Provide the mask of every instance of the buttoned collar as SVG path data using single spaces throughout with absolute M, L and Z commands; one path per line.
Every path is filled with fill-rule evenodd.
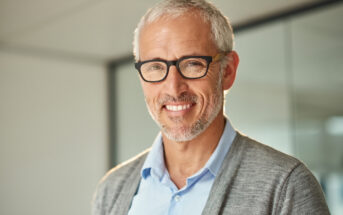
M 188 179 L 191 180 L 203 174 L 208 170 L 215 177 L 218 173 L 221 165 L 236 135 L 236 132 L 227 118 L 226 121 L 223 133 L 215 150 L 211 156 L 202 169 L 201 169 Z M 160 181 L 167 171 L 165 166 L 164 157 L 164 149 L 163 145 L 161 131 L 156 137 L 148 156 L 142 168 L 141 173 L 142 178 L 146 179 L 150 176 L 155 177 Z

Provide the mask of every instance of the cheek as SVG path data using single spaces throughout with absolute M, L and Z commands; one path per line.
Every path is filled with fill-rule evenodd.
M 145 99 L 150 99 L 152 96 L 153 92 L 154 92 L 152 87 L 150 86 L 149 85 L 149 84 L 142 81 L 141 80 L 141 84 L 144 96 L 147 98 Z
M 220 87 L 219 79 L 218 75 L 216 75 L 212 74 L 208 76 L 205 82 L 203 82 L 199 88 L 199 92 L 201 92 L 202 96 L 205 100 L 212 100 L 214 96 L 215 97 L 219 95 L 218 94 L 221 89 L 218 89 L 218 87 Z
M 219 101 L 220 100 L 217 100 L 222 98 L 221 93 L 224 93 L 220 90 L 222 89 L 218 89 L 218 80 L 214 81 L 212 81 L 207 83 L 204 87 L 201 94 L 201 99 L 203 103 L 203 108 L 207 109 L 207 108 L 211 107 L 216 106 Z
M 214 89 L 218 89 L 219 81 L 222 81 L 222 78 L 220 77 L 221 73 L 220 74 L 219 68 L 216 70 L 210 70 L 206 76 L 207 80 L 207 84 L 209 85 L 209 89 L 211 90 Z
M 146 85 L 147 84 L 142 84 L 143 93 L 145 98 L 146 103 L 152 108 L 153 106 L 154 108 L 154 101 L 156 101 L 158 97 L 158 92 L 157 94 L 158 90 L 155 87 Z

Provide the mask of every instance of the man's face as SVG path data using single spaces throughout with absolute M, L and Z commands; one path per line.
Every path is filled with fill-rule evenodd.
M 173 141 L 182 142 L 191 140 L 204 131 L 218 115 L 222 111 L 223 105 L 223 92 L 220 74 L 220 63 L 211 63 L 207 75 L 199 79 L 185 79 L 180 75 L 175 66 L 171 66 L 167 77 L 164 81 L 156 83 L 150 83 L 144 82 L 141 78 L 141 82 L 149 112 L 160 127 L 164 136 Z M 216 47 L 211 39 L 210 25 L 204 22 L 200 17 L 192 15 L 184 15 L 174 19 L 168 19 L 162 18 L 148 25 L 143 28 L 140 37 L 140 61 L 155 59 L 175 60 L 185 56 L 195 55 L 198 56 L 215 56 L 218 52 Z

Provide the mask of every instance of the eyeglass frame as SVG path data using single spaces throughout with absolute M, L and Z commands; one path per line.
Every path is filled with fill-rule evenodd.
M 169 70 L 170 66 L 174 65 L 181 76 L 185 79 L 199 79 L 205 77 L 208 72 L 209 67 L 211 62 L 216 62 L 220 60 L 221 60 L 224 55 L 224 53 L 219 53 L 214 56 L 184 56 L 176 60 L 169 61 L 162 59 L 154 59 L 143 61 L 139 61 L 134 64 L 136 69 L 137 69 L 141 77 L 145 82 L 154 83 L 160 82 L 164 81 L 167 77 L 169 73 Z M 207 64 L 206 71 L 202 76 L 193 78 L 191 77 L 186 77 L 181 71 L 179 66 L 180 62 L 184 60 L 191 58 L 200 58 L 206 60 Z M 165 75 L 161 80 L 153 81 L 146 80 L 143 76 L 143 75 L 141 71 L 141 66 L 146 63 L 150 63 L 148 62 L 162 62 L 166 64 L 167 66 L 167 70 Z

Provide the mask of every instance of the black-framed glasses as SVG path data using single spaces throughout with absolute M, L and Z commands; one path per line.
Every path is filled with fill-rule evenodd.
M 135 63 L 135 67 L 138 71 L 142 79 L 147 82 L 160 82 L 166 79 L 168 75 L 169 70 L 170 66 L 174 65 L 183 78 L 188 79 L 198 79 L 203 77 L 207 74 L 210 63 L 218 61 L 225 55 L 219 52 L 215 57 L 209 56 L 185 56 L 173 61 L 169 61 L 161 59 L 156 59 L 139 62 Z

